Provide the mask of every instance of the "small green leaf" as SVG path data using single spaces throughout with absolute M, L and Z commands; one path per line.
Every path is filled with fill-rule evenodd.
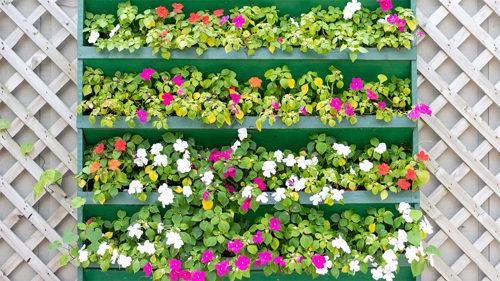
M 78 196 L 74 198 L 73 198 L 71 202 L 71 204 L 72 208 L 77 209 L 84 205 L 86 201 L 86 199 Z
M 421 261 L 412 261 L 411 265 L 411 269 L 413 276 L 417 276 L 421 274 L 423 272 L 425 263 L 424 265 L 424 263 L 422 259 Z
M 22 143 L 20 147 L 20 149 L 21 153 L 25 156 L 31 152 L 31 150 L 32 152 L 34 147 L 33 143 Z
M 67 229 L 64 233 L 62 238 L 62 242 L 65 244 L 70 245 L 74 243 L 78 240 L 78 235 L 73 232 L 72 229 Z
M 70 260 L 70 256 L 66 254 L 64 255 L 62 255 L 59 259 L 59 264 L 62 266 L 64 266 L 68 264 Z
M 53 251 L 61 247 L 62 245 L 61 241 L 57 240 L 53 242 L 49 245 L 49 251 Z
M 326 144 L 322 142 L 318 142 L 317 144 L 316 142 L 316 150 L 322 155 L 326 152 L 327 148 L 327 145 Z
M 10 128 L 11 123 L 10 122 L 9 120 L 2 118 L 0 118 L 0 130 L 4 130 Z
M 388 79 L 386 75 L 382 74 L 378 74 L 380 75 L 377 75 L 377 77 L 380 83 L 384 83 Z

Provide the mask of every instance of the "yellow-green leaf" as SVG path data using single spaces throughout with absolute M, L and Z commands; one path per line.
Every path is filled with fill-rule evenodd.
M 379 74 L 377 77 L 380 83 L 385 83 L 383 82 L 387 81 L 387 76 L 383 74 Z

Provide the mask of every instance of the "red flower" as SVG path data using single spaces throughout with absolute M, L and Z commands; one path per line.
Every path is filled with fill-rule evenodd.
M 182 11 L 182 7 L 183 9 L 184 5 L 179 3 L 173 3 L 172 6 L 174 10 L 172 11 L 176 13 L 181 13 Z
M 223 15 L 224 13 L 224 9 L 219 9 L 217 10 L 216 10 L 212 13 L 216 16 L 219 17 Z
M 88 219 L 87 222 L 88 226 L 89 225 L 94 221 L 92 219 Z
M 156 8 L 156 13 L 157 11 L 158 17 L 159 17 L 163 19 L 167 18 L 166 17 L 169 13 L 168 9 L 164 8 L 166 7 L 160 6 Z
M 398 179 L 397 185 L 403 190 L 408 190 L 411 185 L 409 182 L 404 179 L 400 179 L 399 181 Z
M 381 163 L 383 164 L 378 165 L 378 173 L 383 176 L 384 175 L 388 174 L 390 171 L 390 167 L 385 163 Z
M 167 35 L 169 33 L 168 30 L 164 30 L 161 34 L 157 35 L 160 37 L 163 37 Z
M 200 14 L 198 13 L 190 13 L 190 17 L 189 17 L 188 21 L 192 23 L 197 22 L 200 18 Z
M 417 154 L 416 153 L 417 158 L 421 161 L 427 161 L 429 159 L 429 155 L 427 154 L 422 150 Z
M 206 15 L 202 17 L 202 22 L 205 26 L 209 24 L 210 22 L 209 16 L 206 16 Z
M 126 141 L 125 141 L 121 139 L 120 139 L 118 140 L 117 140 L 114 147 L 118 150 L 122 152 L 126 150 Z
M 415 181 L 416 179 L 416 174 L 415 170 L 410 168 L 411 169 L 408 169 L 405 177 L 409 180 Z
M 100 167 L 100 163 L 96 161 L 95 161 L 91 164 L 90 168 L 90 172 L 93 173 L 97 172 Z
M 104 144 L 100 143 L 102 144 L 100 144 L 94 149 L 94 153 L 99 154 L 101 154 L 103 152 L 104 148 Z

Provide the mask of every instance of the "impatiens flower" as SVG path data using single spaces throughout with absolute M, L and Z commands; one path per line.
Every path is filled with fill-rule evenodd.
M 199 13 L 190 13 L 190 18 L 189 16 L 188 21 L 192 23 L 197 22 L 200 18 L 201 17 Z
M 317 269 L 321 269 L 324 268 L 326 260 L 325 256 L 320 255 L 318 254 L 314 254 L 311 259 L 312 263 Z
M 281 229 L 281 224 L 280 226 L 281 221 L 280 220 L 275 218 L 271 218 L 269 222 L 269 229 L 274 231 L 279 232 Z
M 393 5 L 392 6 L 392 1 L 390 0 L 377 0 L 377 2 L 379 2 L 381 10 L 384 11 L 386 11 L 392 9 Z
M 424 32 L 420 31 L 418 31 L 417 34 L 418 37 L 422 37 L 426 34 Z
M 224 11 L 224 9 L 217 9 L 219 10 L 215 10 L 213 13 L 213 15 L 219 17 L 223 15 Z
M 128 236 L 132 238 L 135 237 L 138 239 L 140 239 L 143 233 L 144 232 L 140 229 L 141 227 L 139 223 L 135 223 L 135 224 L 128 226 L 127 231 L 128 229 Z
M 109 244 L 105 242 L 104 242 L 100 244 L 96 253 L 96 254 L 101 256 L 105 255 L 106 252 L 111 248 Z
M 429 221 L 428 221 L 426 217 L 422 217 L 422 220 L 421 220 L 419 225 L 421 230 L 426 234 L 432 234 L 433 232 L 433 228 Z
M 174 78 L 173 77 L 171 81 L 176 84 L 176 85 L 180 87 L 184 82 L 182 77 L 183 76 L 179 74 L 180 75 L 176 75 Z
M 189 160 L 187 159 L 178 159 L 177 161 L 176 159 L 177 169 L 180 173 L 187 173 L 191 171 L 191 164 Z
M 384 102 L 378 102 L 377 106 L 381 109 L 384 109 L 386 107 L 386 103 Z
M 418 262 L 420 260 L 419 256 L 419 252 L 418 248 L 412 245 L 412 246 L 407 247 L 405 251 L 405 255 L 408 260 L 409 263 L 413 263 L 411 262 L 416 261 Z
M 277 39 L 278 43 L 283 43 L 283 39 L 284 38 L 280 37 Z
M 278 111 L 280 107 L 278 103 L 273 101 L 271 106 L 272 106 L 274 110 Z
M 191 275 L 191 281 L 205 281 L 206 273 L 202 271 L 198 270 L 194 270 Z
M 394 246 L 394 250 L 399 251 L 401 251 L 405 249 L 406 248 L 405 243 L 408 242 L 407 233 L 405 230 L 401 229 L 399 229 L 398 232 L 397 237 L 389 237 L 388 243 L 393 246 Z
M 274 152 L 274 157 L 275 157 L 277 162 L 279 163 L 282 162 L 284 155 L 284 153 L 280 150 L 278 150 Z
M 251 259 L 244 255 L 242 255 L 237 258 L 235 262 L 235 265 L 239 270 L 244 271 L 248 269 Z
M 93 173 L 97 172 L 100 167 L 101 166 L 99 162 L 95 161 L 91 164 L 90 168 L 90 172 Z
M 126 150 L 126 141 L 121 139 L 120 139 L 116 141 L 114 147 L 117 150 L 122 152 Z
M 130 266 L 132 261 L 132 258 L 128 256 L 120 254 L 117 262 L 121 267 L 126 268 Z
M 143 184 L 138 180 L 134 180 L 130 182 L 128 189 L 128 193 L 131 194 L 141 193 L 143 189 Z
M 259 252 L 258 255 L 259 264 L 265 264 L 272 261 L 272 256 L 271 252 L 267 251 L 263 251 L 265 252 Z
M 388 23 L 393 25 L 398 23 L 399 18 L 397 14 L 390 14 L 392 15 L 387 15 L 385 19 Z
M 154 244 L 152 243 L 148 240 L 147 240 L 142 244 L 138 243 L 137 249 L 141 254 L 145 254 L 152 255 L 156 252 Z
M 373 167 L 373 163 L 368 160 L 366 160 L 366 159 L 362 161 L 359 165 L 360 170 L 364 171 L 365 172 L 369 172 Z
M 88 43 L 91 44 L 95 44 L 97 40 L 100 36 L 100 33 L 98 31 L 94 30 L 92 30 L 88 39 Z
M 259 177 L 258 177 L 254 180 L 254 184 L 256 184 L 258 188 L 262 191 L 264 191 L 266 189 L 266 185 L 264 181 Z
M 81 249 L 78 250 L 78 254 L 79 254 L 78 258 L 79 262 L 84 263 L 82 262 L 87 262 L 88 260 L 89 252 L 86 250 L 85 249 L 86 245 L 83 245 Z
M 342 101 L 338 98 L 332 98 L 331 102 L 330 103 L 330 107 L 334 108 L 336 111 L 340 111 L 342 106 Z
M 134 165 L 135 163 L 138 167 L 142 167 L 146 165 L 147 165 L 148 161 L 147 154 L 146 150 L 144 148 L 139 148 L 134 156 Z
M 299 112 L 304 115 L 307 115 L 307 109 L 303 106 L 302 105 L 299 109 Z
M 241 207 L 243 211 L 247 211 L 250 207 L 250 204 L 252 200 L 252 198 L 247 198 L 241 206 Z
M 236 174 L 236 169 L 232 166 L 230 166 L 223 175 L 224 178 L 234 178 Z
M 353 90 L 362 90 L 363 88 L 363 83 L 361 79 L 362 78 L 352 78 L 352 80 L 350 84 L 350 88 Z
M 172 94 L 170 93 L 165 93 L 161 96 L 163 104 L 166 105 L 170 105 L 173 100 L 174 99 Z
M 153 166 L 159 166 L 166 167 L 168 164 L 168 160 L 166 155 L 165 155 L 159 154 L 161 155 L 155 155 L 153 159 Z
M 202 22 L 206 27 L 209 23 L 210 25 L 210 20 L 209 16 L 206 15 L 202 17 Z
M 182 7 L 183 9 L 184 5 L 179 3 L 174 3 L 172 4 L 173 10 L 173 12 L 176 13 L 181 13 L 182 11 Z
M 404 179 L 399 179 L 397 183 L 398 186 L 403 190 L 408 190 L 411 185 L 409 182 Z
M 175 249 L 180 249 L 184 244 L 184 243 L 179 233 L 172 231 L 170 231 L 166 233 L 166 239 L 167 237 L 166 244 L 169 245 L 173 245 Z
M 357 11 L 361 9 L 361 3 L 360 3 L 356 0 L 352 0 L 352 2 L 348 2 L 345 7 L 343 11 L 343 18 L 346 19 L 351 19 L 354 13 Z
M 158 191 L 159 192 L 158 201 L 162 203 L 163 208 L 173 203 L 174 197 L 174 195 L 172 189 L 168 187 L 169 186 L 165 183 L 163 183 L 163 184 L 159 186 Z
M 354 114 L 354 107 L 352 106 L 347 102 L 345 102 L 345 111 L 346 115 L 351 116 L 355 115 Z
M 163 146 L 161 143 L 157 143 L 153 144 L 150 150 L 150 153 L 154 155 L 160 155 L 163 150 L 164 147 Z
M 170 271 L 180 271 L 182 268 L 182 262 L 180 260 L 176 259 L 172 259 L 168 261 L 170 269 L 172 270 Z
M 431 115 L 432 113 L 432 112 L 428 105 L 424 104 L 418 104 L 408 113 L 408 117 L 414 120 L 418 119 L 422 114 L 425 115 Z
M 248 137 L 247 129 L 245 128 L 239 128 L 238 131 L 238 138 L 242 141 Z
M 288 181 L 287 180 L 286 185 L 288 188 L 298 192 L 299 191 L 301 191 L 306 188 L 305 187 L 307 179 L 305 178 L 299 178 L 294 175 L 292 175 Z
M 241 196 L 244 198 L 251 198 L 252 196 L 252 191 L 253 187 L 251 185 L 247 185 L 243 190 L 241 193 Z
M 108 161 L 108 166 L 109 170 L 114 171 L 118 169 L 121 164 L 122 163 L 118 160 L 114 159 Z
M 332 191 L 331 199 L 335 201 L 339 201 L 343 199 L 343 194 L 345 191 L 346 190 L 338 189 L 332 189 L 331 193 Z
M 240 250 L 244 247 L 243 241 L 242 243 L 239 239 L 235 239 L 227 242 L 227 247 L 230 252 L 236 253 L 234 254 L 239 254 Z
M 387 148 L 386 144 L 382 142 L 383 143 L 379 143 L 377 147 L 373 150 L 376 152 L 380 154 L 383 154 L 387 149 Z
M 347 157 L 351 152 L 351 148 L 348 146 L 342 144 L 334 143 L 332 147 L 333 147 L 334 150 L 336 150 L 336 153 L 341 156 Z
M 274 260 L 272 261 L 276 264 L 282 266 L 280 267 L 285 267 L 286 265 L 285 261 L 284 260 L 281 256 L 275 256 Z
M 191 272 L 187 270 L 181 270 L 179 273 L 179 278 L 184 280 L 186 281 L 191 280 Z
M 378 100 L 378 98 L 377 94 L 370 89 L 366 89 L 367 94 L 367 98 L 371 100 Z
M 149 81 L 150 80 L 152 75 L 153 75 L 155 71 L 151 68 L 144 68 L 142 72 L 140 73 L 140 77 L 147 81 Z
M 297 263 L 301 263 L 303 258 L 302 256 L 297 256 L 295 259 L 295 260 Z
M 274 201 L 279 202 L 284 199 L 286 198 L 285 191 L 286 193 L 286 189 L 284 188 L 277 188 L 273 194 L 272 195 Z
M 203 201 L 204 200 L 208 200 L 210 193 L 207 191 L 205 191 L 202 196 Z
M 406 222 L 411 223 L 413 222 L 413 220 L 409 215 L 411 210 L 411 206 L 406 202 L 401 202 L 398 207 L 398 211 L 401 213 L 403 218 Z
M 136 112 L 137 116 L 142 123 L 143 121 L 143 123 L 147 121 L 147 114 L 144 110 L 140 109 L 139 108 Z
M 420 152 L 416 154 L 417 158 L 421 161 L 427 161 L 429 159 L 429 155 L 424 152 L 426 151 L 421 150 Z
M 212 251 L 208 250 L 202 253 L 202 255 L 201 262 L 206 264 L 207 263 L 211 261 L 214 257 L 214 255 Z
M 175 93 L 179 96 L 184 94 L 184 89 L 183 88 L 179 88 L 177 92 Z
M 390 167 L 385 163 L 383 163 L 377 166 L 378 172 L 379 174 L 383 176 L 389 173 L 390 171 Z
M 175 143 L 173 145 L 174 151 L 182 153 L 184 153 L 184 152 L 188 147 L 189 146 L 187 142 L 181 139 L 177 139 Z
M 355 273 L 359 271 L 360 271 L 360 267 L 359 262 L 358 260 L 353 260 L 349 262 L 349 270 Z
M 118 24 L 110 31 L 109 36 L 109 38 L 112 38 L 120 28 L 120 24 Z
M 217 274 L 220 278 L 221 277 L 229 273 L 230 271 L 229 264 L 229 260 L 227 259 L 224 261 L 222 261 L 214 266 L 217 272 Z
M 405 174 L 406 179 L 414 181 L 416 180 L 416 174 L 415 170 L 410 168 L 410 169 L 407 170 L 406 175 Z
M 169 32 L 168 30 L 163 30 L 165 31 L 161 31 L 163 32 L 159 34 L 159 35 L 157 36 L 161 38 L 166 36 Z
M 260 244 L 264 241 L 262 234 L 262 232 L 261 231 L 257 231 L 255 235 L 253 237 L 253 243 Z
M 223 24 L 228 21 L 229 17 L 230 16 L 223 16 L 219 22 L 220 25 L 224 25 Z
M 236 28 L 241 28 L 245 22 L 245 18 L 241 15 L 239 15 L 235 16 L 232 20 L 233 25 L 234 24 Z
M 273 161 L 265 161 L 263 164 L 262 168 L 263 174 L 265 177 L 270 178 L 272 174 L 273 175 L 276 174 L 276 168 L 277 164 Z
M 269 199 L 268 198 L 268 194 L 266 193 L 262 193 L 256 197 L 256 201 L 260 203 L 265 204 L 267 203 Z
M 344 240 L 340 235 L 332 241 L 332 247 L 339 249 L 342 249 L 345 253 L 350 254 L 351 252 L 351 250 L 349 246 L 345 240 Z
M 406 23 L 406 20 L 404 19 L 399 19 L 397 23 L 398 25 L 398 29 L 400 32 L 404 32 L 405 27 Z
M 262 80 L 257 77 L 253 77 L 248 80 L 248 83 L 249 81 L 251 87 L 253 88 L 257 88 L 261 87 L 262 81 Z
M 168 8 L 167 10 L 164 6 L 160 6 L 156 8 L 156 13 L 157 11 L 158 17 L 159 17 L 163 19 L 167 18 L 166 17 L 169 13 Z
M 98 144 L 94 150 L 94 153 L 99 154 L 101 154 L 103 152 L 104 148 L 104 144 L 100 143 L 102 144 Z
M 332 266 L 332 262 L 329 258 L 328 256 L 324 256 L 325 260 L 325 261 L 322 268 L 316 268 L 316 273 L 320 275 L 324 275 L 328 273 Z
M 241 96 L 239 93 L 231 93 L 230 96 L 231 100 L 232 98 L 233 104 L 238 104 L 240 102 Z

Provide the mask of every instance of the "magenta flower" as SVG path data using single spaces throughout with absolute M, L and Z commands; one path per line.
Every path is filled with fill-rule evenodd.
M 312 256 L 312 262 L 314 266 L 318 269 L 320 269 L 324 268 L 324 264 L 326 263 L 326 258 L 324 256 L 317 254 L 316 254 Z
M 185 281 L 191 280 L 191 272 L 187 270 L 183 270 L 181 271 L 180 271 L 179 275 L 180 279 L 187 280 Z
M 243 241 L 242 243 L 239 239 L 235 239 L 235 240 L 230 241 L 227 243 L 227 247 L 229 251 L 235 253 L 235 254 L 239 254 L 240 250 L 244 247 Z
M 177 92 L 175 93 L 178 95 L 183 95 L 184 93 L 184 88 L 179 88 Z
M 418 31 L 417 34 L 418 37 L 422 37 L 426 34 L 424 32 L 420 31 Z
M 283 41 L 282 37 L 280 37 L 277 39 L 278 43 L 282 43 Z
M 350 84 L 350 88 L 353 90 L 359 90 L 363 89 L 363 83 L 361 79 L 362 78 L 352 78 L 352 80 Z
M 144 110 L 140 109 L 139 108 L 136 112 L 137 116 L 142 123 L 143 121 L 143 123 L 147 121 L 147 114 Z
M 297 256 L 295 259 L 295 260 L 297 263 L 301 263 L 303 258 L 302 256 Z
M 280 267 L 285 267 L 286 265 L 285 261 L 284 260 L 281 256 L 277 256 L 275 257 L 273 262 L 276 264 L 282 266 Z
M 228 160 L 230 159 L 230 155 L 232 152 L 232 150 L 230 149 L 227 150 L 223 152 L 219 151 L 212 151 L 209 157 L 209 161 L 216 162 L 223 158 L 223 159 Z
M 345 111 L 346 115 L 351 116 L 355 115 L 354 114 L 354 107 L 352 106 L 347 102 L 345 102 Z
M 271 218 L 269 222 L 269 229 L 272 230 L 279 232 L 281 229 L 280 220 L 275 218 Z
M 397 24 L 397 23 L 399 19 L 398 15 L 396 14 L 392 14 L 388 16 L 386 20 L 387 20 L 388 23 L 393 24 L 391 25 Z
M 180 271 L 182 267 L 182 262 L 180 260 L 176 259 L 172 259 L 168 261 L 170 269 L 173 271 Z
M 161 96 L 163 101 L 163 104 L 166 105 L 170 105 L 170 104 L 172 101 L 174 99 L 172 94 L 167 92 L 168 93 L 165 93 Z
M 239 256 L 235 262 L 235 266 L 240 270 L 244 271 L 248 269 L 251 260 L 250 259 L 244 255 L 241 256 Z
M 178 74 L 180 75 L 176 75 L 174 78 L 173 77 L 171 81 L 176 84 L 176 85 L 180 87 L 184 82 L 182 78 L 182 75 Z
M 234 104 L 238 104 L 240 102 L 241 96 L 239 93 L 231 93 L 230 96 Z
M 147 81 L 149 81 L 150 80 L 152 75 L 153 75 L 155 71 L 151 68 L 144 68 L 142 72 L 140 73 L 140 77 Z
M 279 104 L 273 101 L 272 103 L 272 107 L 277 111 L 278 111 L 280 106 L 279 105 Z
M 340 111 L 342 106 L 342 103 L 340 99 L 338 98 L 332 98 L 331 103 L 330 101 L 330 106 L 336 110 L 336 111 Z
M 206 264 L 207 263 L 211 261 L 213 259 L 214 255 L 212 251 L 208 250 L 202 253 L 202 255 L 201 262 Z
M 258 188 L 262 191 L 264 191 L 266 188 L 267 187 L 264 181 L 259 177 L 254 180 L 254 184 L 256 184 Z
M 253 243 L 260 244 L 264 241 L 262 234 L 262 232 L 261 231 L 257 231 L 255 235 L 253 237 Z
M 205 191 L 202 196 L 203 200 L 208 200 L 210 194 L 209 191 Z
M 378 3 L 379 1 L 380 6 L 382 10 L 382 11 L 386 11 L 392 9 L 393 5 L 392 6 L 392 1 L 390 0 L 377 0 Z
M 220 25 L 223 25 L 227 20 L 228 22 L 229 16 L 223 16 L 219 22 Z
M 217 275 L 220 277 L 221 277 L 229 273 L 230 272 L 229 265 L 229 261 L 227 258 L 226 261 L 223 261 L 219 263 L 214 266 L 217 271 Z
M 424 104 L 418 104 L 408 113 L 408 117 L 414 120 L 418 119 L 422 114 L 427 115 L 431 115 L 432 113 L 432 112 L 428 105 Z
M 225 183 L 225 188 L 231 193 L 236 193 L 236 189 L 231 185 L 227 183 Z
M 366 89 L 367 94 L 367 98 L 371 100 L 378 100 L 378 98 L 377 94 L 370 89 Z
M 236 169 L 232 166 L 230 166 L 223 175 L 224 178 L 234 178 L 236 173 Z
M 302 105 L 299 109 L 299 112 L 304 115 L 307 115 L 307 109 L 303 106 Z
M 205 281 L 206 273 L 202 271 L 196 270 L 194 270 L 191 275 L 191 281 Z
M 179 278 L 179 271 L 171 271 L 169 274 L 169 278 L 173 281 L 177 281 Z
M 148 277 L 151 275 L 152 271 L 152 267 L 151 263 L 148 262 L 143 268 L 144 273 L 145 271 L 145 276 Z
M 378 102 L 378 104 L 377 104 L 380 109 L 384 109 L 386 107 L 386 103 L 384 102 Z
M 273 260 L 272 255 L 272 253 L 268 251 L 263 251 L 265 252 L 259 252 L 258 255 L 259 264 L 265 264 L 272 261 Z
M 404 32 L 404 29 L 406 24 L 406 20 L 404 19 L 399 19 L 397 23 L 398 24 L 398 28 L 400 32 Z
M 250 204 L 252 200 L 251 198 L 247 198 L 243 203 L 241 206 L 241 207 L 243 211 L 247 211 L 250 207 Z
M 234 24 L 236 28 L 241 28 L 245 22 L 245 18 L 241 15 L 238 15 L 232 19 L 232 23 Z

